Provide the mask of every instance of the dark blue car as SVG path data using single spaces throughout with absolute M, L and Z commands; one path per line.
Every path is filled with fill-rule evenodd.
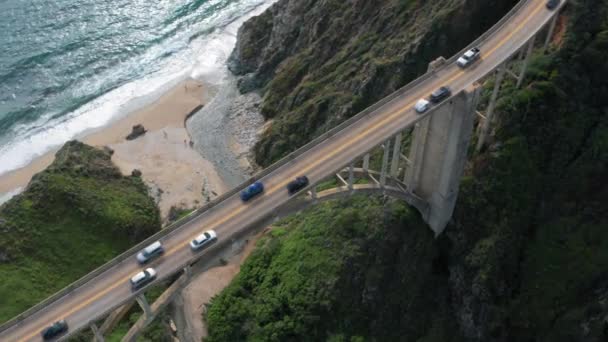
M 258 182 L 253 183 L 240 193 L 241 200 L 245 202 L 246 202 L 252 198 L 260 194 L 264 191 L 264 187 L 262 183 L 258 181 Z

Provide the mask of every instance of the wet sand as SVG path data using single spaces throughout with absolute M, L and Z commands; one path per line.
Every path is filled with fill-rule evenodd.
M 194 80 L 187 80 L 182 82 L 148 106 L 131 113 L 101 129 L 86 133 L 77 139 L 94 146 L 108 146 L 115 151 L 112 159 L 125 175 L 130 175 L 133 169 L 142 170 L 144 180 L 151 188 L 151 193 L 156 199 L 165 218 L 171 206 L 192 207 L 197 206 L 225 191 L 225 187 L 213 166 L 190 146 L 190 138 L 185 128 L 186 117 L 195 109 L 204 104 L 205 87 L 199 82 Z M 47 167 L 54 159 L 55 150 L 35 160 L 25 167 L 0 176 L 0 196 L 21 188 L 25 188 L 32 176 Z M 146 134 L 130 141 L 126 141 L 126 136 L 130 133 L 133 126 L 141 123 L 147 130 Z

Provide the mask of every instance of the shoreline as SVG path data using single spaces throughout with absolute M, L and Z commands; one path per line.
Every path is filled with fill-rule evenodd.
M 161 215 L 165 220 L 171 207 L 188 208 L 199 206 L 212 194 L 219 194 L 225 190 L 225 186 L 211 163 L 206 160 L 190 146 L 191 137 L 184 126 L 188 118 L 205 105 L 204 99 L 208 98 L 207 90 L 201 82 L 192 79 L 188 79 L 179 83 L 150 104 L 127 114 L 103 127 L 90 131 L 85 131 L 74 139 L 99 148 L 106 146 L 115 151 L 111 159 L 124 175 L 130 175 L 135 168 L 143 173 L 142 178 L 149 187 L 161 211 Z M 57 148 L 35 159 L 22 168 L 0 175 L 0 198 L 26 188 L 32 176 L 48 167 L 54 159 Z M 131 133 L 132 127 L 141 123 L 146 129 L 146 133 L 132 140 L 126 140 L 126 136 Z

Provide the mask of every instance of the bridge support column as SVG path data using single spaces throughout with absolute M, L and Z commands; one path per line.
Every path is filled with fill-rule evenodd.
M 362 167 L 364 171 L 365 172 L 367 173 L 369 169 L 370 154 L 368 152 L 363 158 L 363 163 Z
M 543 51 L 546 52 L 552 39 L 555 27 L 558 19 L 559 13 L 556 13 L 553 17 L 550 22 L 548 31 L 545 40 L 543 48 Z
M 188 265 L 184 267 L 183 271 L 186 279 L 185 278 L 186 283 L 192 276 L 192 266 L 190 265 Z
M 406 179 L 407 191 L 426 202 L 416 205 L 423 218 L 438 236 L 444 229 L 452 215 L 458 194 L 461 176 L 467 159 L 468 146 L 472 135 L 477 101 L 479 96 L 480 88 L 476 88 L 456 94 L 451 100 L 443 104 L 415 127 L 410 154 L 412 165 L 408 170 Z
M 354 163 L 351 163 L 349 166 L 349 171 L 348 184 L 348 188 L 351 192 L 353 191 L 354 175 Z
M 401 150 L 400 152 L 401 145 L 402 133 L 398 133 L 395 137 L 393 151 L 390 173 L 392 177 L 397 177 L 399 172 L 399 163 L 401 155 Z
M 483 122 L 476 148 L 477 152 L 481 151 L 485 144 L 486 139 L 491 125 L 495 108 L 496 102 L 500 89 L 501 84 L 504 78 L 505 73 L 507 69 L 506 61 L 497 68 L 499 68 L 498 73 L 496 77 L 493 92 Z
M 418 187 L 418 182 L 420 178 L 420 173 L 422 169 L 422 164 L 421 162 L 425 152 L 426 142 L 428 136 L 429 124 L 432 116 L 429 116 L 415 124 L 413 134 L 412 143 L 410 149 L 410 158 L 411 164 L 407 169 L 404 178 L 404 182 L 409 190 L 407 191 L 414 193 Z
M 99 328 L 99 331 L 101 335 L 107 334 L 109 332 L 120 322 L 136 302 L 132 301 L 115 310 L 107 317 L 103 323 Z
M 94 341 L 97 342 L 104 342 L 105 340 L 103 336 L 97 327 L 95 323 L 91 322 L 89 325 L 94 335 Z
M 151 320 L 154 318 L 153 313 L 151 308 L 144 294 L 143 293 L 138 295 L 135 298 L 137 302 L 140 306 L 144 312 L 145 317 L 146 321 Z
M 532 55 L 535 42 L 535 37 L 537 36 L 533 36 L 529 42 L 528 42 L 526 54 L 522 67 L 520 74 L 517 79 L 517 81 L 516 88 L 520 88 L 524 79 L 531 56 Z
M 317 198 L 317 196 L 316 185 L 313 185 L 310 190 L 311 200 L 312 198 L 313 202 L 316 202 Z
M 524 58 L 525 54 L 525 48 L 522 47 L 518 52 L 517 56 L 517 60 L 522 60 Z
M 384 187 L 386 183 L 387 173 L 390 149 L 390 139 L 387 139 L 384 143 L 384 147 L 382 163 L 380 178 L 380 187 Z

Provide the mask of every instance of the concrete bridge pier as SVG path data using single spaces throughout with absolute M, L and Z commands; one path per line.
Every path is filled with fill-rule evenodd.
M 412 166 L 407 169 L 405 181 L 409 193 L 426 201 L 426 205 L 417 208 L 421 213 L 424 219 L 437 236 L 442 232 L 452 216 L 458 194 L 460 180 L 467 158 L 468 147 L 473 130 L 475 112 L 481 88 L 477 87 L 458 94 L 435 110 L 436 111 L 418 123 L 415 127 L 410 156 Z
M 146 321 L 151 320 L 152 320 L 154 315 L 153 314 L 152 310 L 144 294 L 142 293 L 138 295 L 135 298 L 137 302 L 140 306 L 144 312 L 144 316 L 146 320 Z
M 364 172 L 368 172 L 369 168 L 370 156 L 370 154 L 368 153 L 364 155 L 363 159 L 363 163 L 362 168 L 364 171 Z
M 105 340 L 102 333 L 100 332 L 95 323 L 91 322 L 89 325 L 94 335 L 94 342 L 105 342 Z
M 348 183 L 348 187 L 349 191 L 353 192 L 354 176 L 354 163 L 352 163 L 349 165 L 348 172 L 349 170 Z
M 383 154 L 381 170 L 380 177 L 380 184 L 383 188 L 386 184 L 387 172 L 389 159 L 390 147 L 391 143 L 391 139 L 389 138 L 384 142 L 383 147 Z
M 101 325 L 98 330 L 100 335 L 102 336 L 112 331 L 117 324 L 121 321 L 135 303 L 135 301 L 131 301 L 126 304 L 121 306 L 112 312 L 104 321 Z
M 548 48 L 554 33 L 554 31 L 559 15 L 557 11 L 549 23 L 549 28 L 545 40 L 543 48 L 543 51 L 546 52 Z
M 312 202 L 316 202 L 317 198 L 317 196 L 316 185 L 313 185 L 310 189 L 310 193 L 311 199 L 314 201 Z
M 531 56 L 532 55 L 536 36 L 533 36 L 527 44 L 527 49 L 520 74 L 517 78 L 516 88 L 520 88 L 524 79 Z
M 395 137 L 392 156 L 391 166 L 390 171 L 390 175 L 395 178 L 398 177 L 399 169 L 399 162 L 401 158 L 401 144 L 402 134 L 400 131 Z
M 496 103 L 502 82 L 504 78 L 507 68 L 507 61 L 506 61 L 498 67 L 497 74 L 495 81 L 494 87 L 487 110 L 485 114 L 485 119 L 483 120 L 476 149 L 478 153 L 484 147 L 485 143 L 492 121 Z

